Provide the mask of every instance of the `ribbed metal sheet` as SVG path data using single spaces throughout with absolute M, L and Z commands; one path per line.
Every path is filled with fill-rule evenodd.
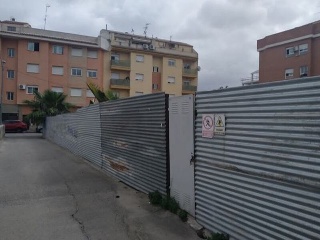
M 91 105 L 91 106 L 79 109 L 76 113 L 65 114 L 52 117 L 48 117 L 46 121 L 45 136 L 50 140 L 63 147 L 95 164 L 100 167 L 102 162 L 101 151 L 101 133 L 100 112 L 99 105 Z
M 232 239 L 320 239 L 320 102 L 320 77 L 314 77 L 268 84 L 264 84 L 197 93 L 196 98 L 196 106 L 195 173 L 196 215 L 198 222 L 210 230 L 228 233 Z M 226 136 L 215 136 L 211 139 L 201 137 L 203 113 L 226 114 Z
M 102 153 L 103 159 L 102 168 L 120 180 L 137 189 L 146 193 L 158 190 L 163 193 L 167 193 L 168 179 L 167 162 L 168 158 L 167 123 L 168 119 L 167 106 L 167 96 L 163 93 L 154 94 L 139 96 L 100 104 L 102 135 Z

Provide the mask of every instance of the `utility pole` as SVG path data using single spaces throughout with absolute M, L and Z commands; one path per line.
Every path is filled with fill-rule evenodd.
M 0 123 L 1 125 L 3 121 L 2 120 L 3 104 L 3 92 L 4 76 L 4 66 L 6 62 L 5 60 L 1 60 L 1 71 L 2 69 L 1 78 L 1 89 L 0 104 Z

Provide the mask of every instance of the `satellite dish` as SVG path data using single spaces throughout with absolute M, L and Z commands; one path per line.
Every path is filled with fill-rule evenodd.
M 197 71 L 200 71 L 201 69 L 201 67 L 199 65 L 197 68 Z

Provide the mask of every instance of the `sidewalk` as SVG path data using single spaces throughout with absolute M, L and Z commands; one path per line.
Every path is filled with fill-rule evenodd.
M 0 225 L 1 239 L 69 239 L 115 239 L 119 240 L 132 239 L 148 239 L 152 240 L 169 239 L 186 240 L 199 239 L 196 234 L 187 223 L 183 223 L 177 216 L 149 204 L 147 196 L 109 177 L 104 173 L 94 168 L 84 160 L 42 138 L 39 134 L 21 133 L 23 134 L 7 134 L 4 140 L 0 142 L 0 187 L 1 191 L 0 200 Z

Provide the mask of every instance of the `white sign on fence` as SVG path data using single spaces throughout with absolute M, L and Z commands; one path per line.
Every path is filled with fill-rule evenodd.
M 219 135 L 225 135 L 225 115 L 223 114 L 215 114 L 214 117 L 214 134 Z
M 213 137 L 214 129 L 214 115 L 212 114 L 203 114 L 202 117 L 202 137 L 205 138 L 211 138 Z

